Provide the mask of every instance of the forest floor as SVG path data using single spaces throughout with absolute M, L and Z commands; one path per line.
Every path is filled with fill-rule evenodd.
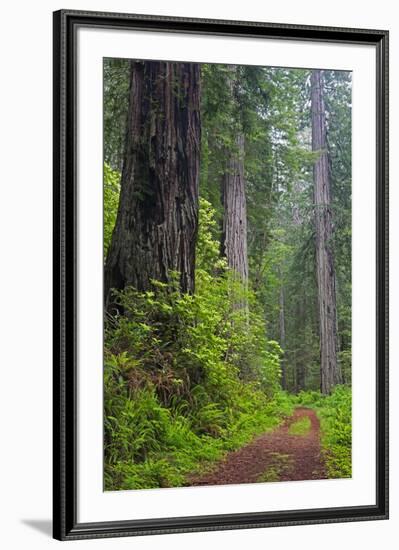
M 327 475 L 321 455 L 320 434 L 320 422 L 314 410 L 303 407 L 297 407 L 293 415 L 288 418 L 275 430 L 257 437 L 252 442 L 237 450 L 228 454 L 210 473 L 190 478 L 190 485 L 194 486 L 207 485 L 216 485 L 279 481 L 291 481 L 321 479 L 326 479 Z

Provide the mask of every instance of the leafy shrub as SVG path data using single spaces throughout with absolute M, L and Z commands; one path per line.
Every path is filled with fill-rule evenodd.
M 325 398 L 320 392 L 314 391 L 300 391 L 295 398 L 295 402 L 299 405 L 303 406 L 307 406 L 315 408 L 322 406 L 324 402 Z
M 326 397 L 324 402 L 324 406 L 320 409 L 319 414 L 321 420 L 322 440 L 328 475 L 332 478 L 344 478 L 351 477 L 352 473 L 351 463 L 352 463 L 352 423 L 351 389 L 346 386 L 337 386 L 331 395 Z
M 106 256 L 111 240 L 113 230 L 115 225 L 119 201 L 120 185 L 120 174 L 118 171 L 114 170 L 106 163 L 104 163 L 103 171 L 104 186 L 103 184 L 104 194 L 104 233 L 103 237 L 104 247 L 104 257 Z

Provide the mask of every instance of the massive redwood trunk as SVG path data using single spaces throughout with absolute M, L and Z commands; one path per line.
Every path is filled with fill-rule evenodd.
M 247 230 L 247 216 L 244 166 L 245 142 L 240 120 L 234 120 L 233 123 L 236 133 L 232 147 L 226 151 L 227 156 L 225 169 L 222 179 L 223 227 L 222 232 L 222 254 L 226 257 L 228 265 L 245 285 L 248 280 Z M 234 65 L 229 68 L 228 84 L 230 88 L 232 105 L 236 118 L 240 117 L 237 101 L 237 69 Z
M 111 288 L 122 289 L 129 284 L 140 290 L 148 290 L 152 279 L 169 282 L 172 270 L 180 272 L 180 284 L 182 292 L 194 292 L 195 249 L 198 224 L 198 196 L 200 141 L 200 71 L 198 63 L 146 62 L 131 62 L 129 107 L 125 151 L 121 182 L 121 194 L 116 223 L 106 263 L 104 289 L 107 304 Z
M 320 344 L 321 372 L 321 391 L 325 394 L 329 394 L 335 385 L 342 382 L 341 370 L 337 358 L 337 318 L 334 258 L 332 244 L 333 233 L 332 224 L 331 197 L 331 186 L 328 162 L 325 107 L 323 98 L 322 75 L 321 70 L 313 70 L 311 78 L 312 137 L 312 149 L 319 154 L 314 166 L 314 201 L 316 244 L 316 269 L 318 292 Z

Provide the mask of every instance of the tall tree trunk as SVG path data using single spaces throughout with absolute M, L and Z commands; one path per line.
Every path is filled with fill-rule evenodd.
M 301 288 L 301 294 L 298 299 L 296 306 L 296 332 L 297 338 L 295 360 L 296 380 L 296 384 L 295 388 L 297 393 L 305 389 L 306 383 L 306 378 L 305 355 L 304 351 L 305 345 L 306 321 L 305 317 L 306 305 L 306 297 Z
M 233 147 L 227 151 L 226 167 L 222 179 L 223 228 L 222 229 L 222 254 L 226 257 L 228 265 L 245 285 L 248 280 L 247 230 L 247 216 L 244 169 L 245 142 L 240 120 L 233 120 L 233 125 L 236 130 Z M 235 118 L 239 118 L 239 110 L 236 97 L 238 85 L 237 78 L 237 67 L 233 65 L 229 69 L 228 84 L 230 88 L 232 108 Z
M 281 282 L 280 286 L 279 303 L 279 319 L 280 341 L 280 346 L 285 353 L 286 347 L 286 341 L 285 318 L 285 303 L 284 288 Z M 284 355 L 281 360 L 281 385 L 283 390 L 287 390 L 286 369 L 286 361 Z
M 296 367 L 296 393 L 298 393 L 303 390 L 305 390 L 305 367 L 302 356 L 301 357 L 297 358 Z
M 222 197 L 224 213 L 223 220 L 222 245 L 222 253 L 226 257 L 228 266 L 239 276 L 242 282 L 246 283 L 248 278 L 247 235 L 247 221 L 245 187 L 244 168 L 244 137 L 241 133 L 236 136 L 236 150 L 230 152 L 226 165 L 226 170 L 223 176 L 222 187 Z
M 122 289 L 129 284 L 140 290 L 148 290 L 152 279 L 168 282 L 172 271 L 180 272 L 180 284 L 182 292 L 194 292 L 195 249 L 198 226 L 198 202 L 200 135 L 200 69 L 198 63 L 146 62 L 131 62 L 128 118 L 124 160 L 121 182 L 121 193 L 116 223 L 106 263 L 104 289 L 107 304 L 111 288 Z
M 316 269 L 318 292 L 320 344 L 321 372 L 321 392 L 328 395 L 335 385 L 342 382 L 342 378 L 339 364 L 337 360 L 337 317 L 334 257 L 332 246 L 332 238 L 331 185 L 329 173 L 326 132 L 326 119 L 322 85 L 322 74 L 320 70 L 313 70 L 311 78 L 312 137 L 312 149 L 320 154 L 313 168 L 314 184 L 314 201 L 316 244 Z

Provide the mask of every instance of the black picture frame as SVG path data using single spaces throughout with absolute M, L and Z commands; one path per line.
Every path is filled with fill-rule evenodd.
M 54 77 L 54 151 L 53 155 L 54 197 L 54 419 L 53 427 L 54 447 L 53 510 L 55 539 L 64 540 L 203 531 L 384 519 L 388 519 L 388 35 L 388 31 L 254 22 L 230 21 L 143 15 L 62 10 L 54 13 Z M 289 510 L 274 512 L 247 513 L 88 523 L 77 523 L 77 363 L 77 340 L 76 317 L 77 291 L 76 269 L 77 225 L 76 138 L 76 29 L 82 26 L 87 27 L 193 33 L 241 37 L 272 38 L 282 40 L 299 40 L 372 45 L 376 47 L 377 116 L 376 125 L 376 206 L 377 218 L 376 237 L 377 247 L 376 270 L 377 279 L 376 390 L 377 414 L 376 447 L 376 489 L 377 501 L 375 505 L 334 508 Z

